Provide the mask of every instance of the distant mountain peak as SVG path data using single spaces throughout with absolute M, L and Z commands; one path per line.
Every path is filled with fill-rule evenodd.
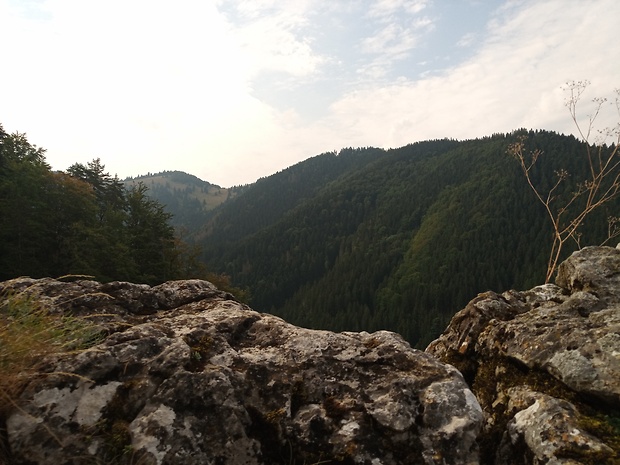
M 158 173 L 148 173 L 144 175 L 139 175 L 135 177 L 129 177 L 125 179 L 125 182 L 130 181 L 143 181 L 148 179 L 161 178 L 184 183 L 193 183 L 199 185 L 205 185 L 203 184 L 220 188 L 220 186 L 213 184 L 187 172 L 176 170 L 170 171 L 166 170 Z
M 171 222 L 176 228 L 192 229 L 196 226 L 203 224 L 205 215 L 209 212 L 235 195 L 235 190 L 227 189 L 203 180 L 194 175 L 181 171 L 176 170 L 156 173 L 149 173 L 135 177 L 126 178 L 124 182 L 126 186 L 131 187 L 139 183 L 143 183 L 148 188 L 147 195 L 164 205 L 167 212 L 173 215 Z

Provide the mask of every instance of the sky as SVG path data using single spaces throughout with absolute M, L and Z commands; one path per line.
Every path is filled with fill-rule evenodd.
M 99 158 L 109 173 L 123 178 L 168 170 L 181 170 L 223 187 L 252 183 L 310 157 L 346 147 L 400 147 L 417 141 L 441 138 L 470 139 L 527 127 L 575 134 L 575 127 L 565 105 L 567 81 L 589 80 L 578 109 L 581 126 L 587 125 L 594 97 L 608 98 L 595 124 L 599 128 L 615 126 L 620 117 L 612 102 L 620 85 L 619 1 L 609 0 L 0 0 L 0 122 L 7 132 L 25 132 L 30 142 L 47 150 L 46 159 L 53 169 L 65 170 L 71 165 Z

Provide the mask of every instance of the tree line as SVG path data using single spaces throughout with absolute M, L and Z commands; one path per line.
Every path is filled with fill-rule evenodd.
M 72 275 L 89 275 L 101 281 L 120 280 L 151 284 L 156 284 L 171 279 L 204 274 L 204 267 L 195 259 L 197 253 L 176 238 L 174 229 L 170 224 L 171 215 L 165 211 L 163 206 L 147 195 L 147 188 L 139 183 L 126 190 L 122 181 L 106 172 L 105 167 L 98 158 L 86 164 L 75 163 L 65 171 L 53 171 L 45 159 L 45 150 L 30 143 L 24 133 L 8 134 L 0 124 L 0 255 L 0 281 L 24 275 L 35 277 Z
M 558 163 L 574 174 L 575 181 L 590 169 L 581 156 L 586 148 L 585 142 L 551 132 L 522 130 L 468 141 L 440 140 L 422 142 L 386 151 L 371 148 L 315 157 L 311 167 L 299 164 L 249 187 L 247 191 L 215 210 L 199 236 L 208 268 L 229 274 L 236 284 L 250 289 L 255 310 L 271 312 L 301 326 L 333 330 L 395 330 L 416 346 L 423 347 L 443 330 L 450 318 L 480 292 L 491 290 L 526 289 L 545 282 L 545 268 L 551 245 L 551 233 L 544 207 L 533 197 L 517 163 L 507 154 L 510 145 L 523 138 L 546 154 L 531 174 L 539 186 L 554 186 L 554 169 Z M 616 198 L 598 212 L 580 230 L 583 245 L 601 243 L 607 234 L 607 216 L 617 216 L 619 204 Z M 344 168 L 326 182 L 324 173 L 330 173 L 341 155 Z M 576 244 L 565 244 L 562 259 L 576 249 Z M 567 183 L 556 194 L 567 195 L 574 186 Z M 248 223 L 247 210 L 262 221 Z M 291 192 L 285 201 L 276 193 Z
M 479 292 L 530 288 L 546 281 L 544 272 L 552 249 L 552 233 L 544 203 L 538 202 L 523 179 L 522 168 L 507 154 L 520 142 L 545 154 L 527 174 L 541 192 L 552 191 L 556 199 L 569 203 L 594 165 L 582 156 L 592 148 L 585 141 L 547 131 L 520 130 L 467 141 L 445 139 L 420 142 L 396 149 L 345 149 L 316 156 L 246 187 L 215 209 L 191 215 L 191 246 L 179 239 L 170 223 L 171 216 L 140 182 L 128 188 L 117 178 L 109 175 L 100 160 L 73 165 L 64 172 L 52 170 L 45 160 L 45 151 L 30 144 L 24 134 L 8 134 L 0 128 L 0 280 L 26 274 L 34 277 L 84 273 L 102 281 L 121 280 L 154 284 L 173 278 L 202 277 L 248 301 L 256 310 L 274 313 L 299 326 L 333 330 L 394 330 L 421 349 L 441 332 L 451 317 Z M 608 218 L 618 218 L 619 201 L 615 197 L 589 216 L 588 223 L 579 226 L 578 237 L 581 245 L 602 243 L 608 234 Z M 566 258 L 579 244 L 568 241 L 562 249 L 560 259 Z M 557 186 L 557 166 L 572 174 Z M 617 145 L 608 147 L 615 155 Z

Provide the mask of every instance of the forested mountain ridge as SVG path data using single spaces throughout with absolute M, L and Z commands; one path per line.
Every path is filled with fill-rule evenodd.
M 330 183 L 384 156 L 384 150 L 369 147 L 364 149 L 345 148 L 338 152 L 329 152 L 309 158 L 268 177 L 260 179 L 255 183 L 244 187 L 242 192 L 209 214 L 205 225 L 196 235 L 199 242 L 205 240 L 212 244 L 232 243 L 247 237 L 274 224 L 285 214 L 304 202 L 313 198 Z
M 248 291 L 253 309 L 276 314 L 296 325 L 334 330 L 394 330 L 420 348 L 439 334 L 451 316 L 479 292 L 490 290 L 525 289 L 543 281 L 551 244 L 551 226 L 544 208 L 530 190 L 517 162 L 508 155 L 510 145 L 525 138 L 528 149 L 544 152 L 529 177 L 546 192 L 556 183 L 559 168 L 572 175 L 553 193 L 563 205 L 589 171 L 585 142 L 551 132 L 522 130 L 468 141 L 446 139 L 420 142 L 389 150 L 373 148 L 348 149 L 318 155 L 250 185 L 225 191 L 182 171 L 161 173 L 158 182 L 166 191 L 187 200 L 186 216 L 177 218 L 176 230 L 189 230 L 197 247 L 185 245 L 175 234 L 170 214 L 159 201 L 151 199 L 146 183 L 129 179 L 130 188 L 106 173 L 100 160 L 71 166 L 66 172 L 52 171 L 45 161 L 44 150 L 31 145 L 23 134 L 7 134 L 0 128 L 0 278 L 7 279 L 21 275 L 36 277 L 86 273 L 102 281 L 114 280 L 153 283 L 184 277 L 214 277 Z M 614 199 L 590 217 L 580 232 L 580 245 L 600 244 L 607 235 L 607 217 L 619 218 L 620 201 Z M 199 198 L 198 194 L 217 199 L 213 204 Z M 576 247 L 565 247 L 564 258 Z
M 516 162 L 507 153 L 508 146 L 521 136 L 527 136 L 528 146 L 545 152 L 533 174 L 536 182 L 549 185 L 554 182 L 554 168 L 560 161 L 577 180 L 587 169 L 583 144 L 571 136 L 563 136 L 548 131 L 519 131 L 466 141 L 444 140 L 420 142 L 394 150 L 360 149 L 320 156 L 250 186 L 244 193 L 215 209 L 199 239 L 208 269 L 230 275 L 236 285 L 249 288 L 253 297 L 251 303 L 256 310 L 272 312 L 297 325 L 334 330 L 395 330 L 421 348 L 441 331 L 451 316 L 478 293 L 488 290 L 524 289 L 543 281 L 550 244 L 551 230 L 543 208 L 529 189 Z M 600 243 L 607 232 L 606 217 L 618 211 L 617 201 L 599 213 L 583 231 L 582 245 Z M 344 154 L 347 168 L 323 178 Z M 301 173 L 309 171 L 297 191 L 295 172 Z

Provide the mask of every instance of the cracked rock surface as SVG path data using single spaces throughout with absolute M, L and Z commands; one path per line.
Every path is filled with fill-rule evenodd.
M 523 292 L 511 291 L 500 294 L 489 292 L 479 295 L 454 317 L 444 334 L 430 344 L 426 351 L 459 368 L 469 383 L 485 413 L 485 424 L 481 437 L 481 463 L 502 465 L 515 464 L 619 464 L 620 457 L 620 250 L 608 247 L 589 247 L 576 252 L 560 265 L 555 284 L 547 284 Z
M 423 352 L 412 349 L 399 335 L 385 331 L 373 333 L 337 333 L 298 328 L 274 316 L 255 312 L 205 281 L 175 281 L 152 287 L 121 282 L 102 284 L 92 281 L 61 282 L 51 279 L 20 278 L 0 284 L 0 293 L 19 292 L 35 295 L 53 313 L 71 314 L 95 322 L 104 337 L 96 345 L 73 353 L 50 356 L 42 362 L 41 375 L 33 377 L 15 402 L 17 406 L 2 421 L 11 465 L 117 463 L 157 465 L 228 464 L 303 464 L 324 463 L 355 464 L 479 464 L 477 438 L 483 422 L 482 409 L 458 370 Z

